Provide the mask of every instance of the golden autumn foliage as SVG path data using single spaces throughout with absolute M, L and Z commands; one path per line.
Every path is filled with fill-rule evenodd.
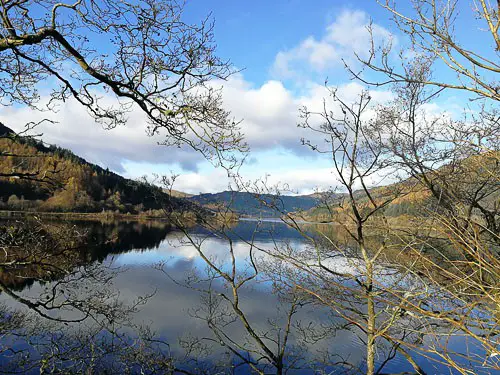
M 0 138 L 0 147 L 3 151 L 0 160 L 0 208 L 12 210 L 24 210 L 62 212 L 99 212 L 106 211 L 110 212 L 139 214 L 146 211 L 163 209 L 161 199 L 171 199 L 156 186 L 126 179 L 114 173 L 86 161 L 67 150 L 52 146 L 47 146 L 36 140 L 21 137 L 17 139 Z M 171 198 L 176 204 L 179 200 L 175 198 Z M 24 175 L 21 179 L 17 175 Z
M 472 156 L 451 165 L 446 165 L 428 175 L 429 179 L 435 184 L 444 188 L 456 197 L 455 204 L 466 207 L 469 199 L 473 199 L 472 195 L 479 196 L 486 206 L 492 206 L 500 204 L 500 196 L 497 191 L 500 183 L 500 152 L 494 151 L 487 151 L 481 154 Z M 410 178 L 407 180 L 386 186 L 378 187 L 371 189 L 372 200 L 378 205 L 388 202 L 382 212 L 388 217 L 419 216 L 426 216 L 429 205 L 435 205 L 436 199 L 428 188 L 414 179 Z M 341 218 L 349 220 L 348 213 L 350 209 L 347 202 L 340 196 L 331 201 L 322 204 L 310 210 L 296 214 L 297 218 L 313 222 L 332 222 Z M 359 191 L 359 208 L 373 209 L 373 204 L 367 196 Z

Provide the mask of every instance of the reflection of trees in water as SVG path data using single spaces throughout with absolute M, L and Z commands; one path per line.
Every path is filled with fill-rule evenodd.
M 356 290 L 354 282 L 311 269 L 290 268 L 290 262 L 296 260 L 296 266 L 302 266 L 324 246 L 317 237 L 316 246 L 296 248 L 296 236 L 288 235 L 291 229 L 276 223 L 242 223 L 223 226 L 204 223 L 197 228 L 179 226 L 172 245 L 178 241 L 180 247 L 189 244 L 204 258 L 206 268 L 173 273 L 166 267 L 161 269 L 194 295 L 183 323 L 193 332 L 183 334 L 178 344 L 176 335 L 162 335 L 134 324 L 132 316 L 140 310 L 142 304 L 150 301 L 148 297 L 125 304 L 113 282 L 115 275 L 122 271 L 110 269 L 108 263 L 102 261 L 110 254 L 118 254 L 131 250 L 156 248 L 167 235 L 174 233 L 170 227 L 160 223 L 141 224 L 129 222 L 107 224 L 81 223 L 49 223 L 44 229 L 55 238 L 39 245 L 45 252 L 56 244 L 63 247 L 54 250 L 51 258 L 62 271 L 63 265 L 73 272 L 58 275 L 38 274 L 32 276 L 33 280 L 53 280 L 45 285 L 36 284 L 24 293 L 15 293 L 24 298 L 20 303 L 28 303 L 27 308 L 11 310 L 2 307 L 4 320 L 1 325 L 3 338 L 2 369 L 23 368 L 66 368 L 73 373 L 91 369 L 96 372 L 169 373 L 182 369 L 185 373 L 294 373 L 330 371 L 337 373 L 355 373 L 364 371 L 363 358 L 340 348 L 349 340 L 363 341 L 363 321 L 367 303 Z M 390 295 L 380 293 L 376 299 L 379 322 L 387 322 L 394 316 L 398 318 L 387 333 L 390 339 L 398 338 L 417 350 L 431 340 L 440 338 L 425 335 L 425 324 L 434 324 L 432 333 L 447 333 L 450 327 L 439 322 L 425 321 L 399 308 L 397 302 L 391 310 Z M 377 364 L 385 369 L 400 369 L 401 357 L 394 342 L 381 335 L 377 348 Z M 358 250 L 339 228 L 331 225 L 303 226 L 309 234 L 320 230 L 338 244 L 343 244 L 351 257 L 350 266 L 360 265 L 355 259 Z M 254 249 L 254 257 L 245 260 L 237 259 L 236 246 L 243 243 Z M 214 235 L 226 257 L 212 258 L 210 240 Z M 271 246 L 274 257 L 261 257 L 265 252 L 264 243 Z M 382 270 L 388 278 L 397 276 L 395 267 Z M 380 239 L 377 235 L 367 239 L 371 247 L 375 247 Z M 18 355 L 10 351 L 14 342 L 22 350 Z M 180 299 L 171 300 L 172 308 L 179 308 Z M 279 254 L 287 255 L 287 261 L 280 261 Z M 31 246 L 31 254 L 43 253 Z M 206 329 L 199 329 L 195 322 L 201 322 Z M 158 311 L 154 316 L 162 320 L 162 312 Z M 321 254 L 329 255 L 327 246 Z M 48 317 L 40 317 L 39 312 L 46 313 Z M 332 261 L 337 259 L 331 251 Z M 168 343 L 160 339 L 167 337 Z
M 126 331 L 117 329 L 109 322 L 98 324 L 81 324 L 77 326 L 68 326 L 41 318 L 35 314 L 8 310 L 2 307 L 2 317 L 1 324 L 2 343 L 0 347 L 0 368 L 2 373 L 45 373 L 72 374 L 83 373 L 94 374 L 113 374 L 136 373 L 152 374 L 161 373 L 172 373 L 174 365 L 168 349 L 168 344 L 158 339 L 147 329 L 132 326 Z M 131 336 L 131 328 L 135 332 Z
M 104 264 L 88 261 L 96 257 L 89 255 L 87 244 L 90 238 L 103 239 L 106 233 L 120 234 L 125 228 L 107 231 L 85 230 L 81 227 L 67 223 L 45 223 L 35 220 L 20 222 L 11 222 L 2 226 L 0 240 L 4 254 L 1 260 L 2 271 L 0 285 L 5 303 L 1 308 L 0 332 L 2 339 L 0 346 L 2 372 L 52 372 L 75 373 L 90 372 L 101 373 L 105 370 L 114 373 L 132 372 L 144 370 L 151 373 L 172 367 L 168 356 L 168 351 L 160 350 L 161 341 L 151 341 L 152 335 L 148 330 L 133 324 L 130 317 L 150 298 L 152 294 L 138 296 L 125 302 L 114 284 L 115 276 L 122 271 Z M 119 250 L 119 243 L 112 248 Z M 33 285 L 26 290 L 26 285 Z
M 109 254 L 119 254 L 134 250 L 149 250 L 158 248 L 161 243 L 172 230 L 168 223 L 162 222 L 130 222 L 120 221 L 111 223 L 89 222 L 81 224 L 82 228 L 88 232 L 87 236 L 88 240 L 85 250 L 89 260 L 103 261 Z
M 147 250 L 157 248 L 171 230 L 168 224 L 160 222 L 149 222 L 145 223 L 131 222 L 114 222 L 110 223 L 92 222 L 82 222 L 46 221 L 42 223 L 35 220 L 22 223 L 18 221 L 6 221 L 2 227 L 0 237 L 3 247 L 9 251 L 0 254 L 2 265 L 0 272 L 0 281 L 6 287 L 13 290 L 20 291 L 36 282 L 45 282 L 57 280 L 71 272 L 73 268 L 90 264 L 95 261 L 103 262 L 109 254 L 120 254 L 135 249 Z

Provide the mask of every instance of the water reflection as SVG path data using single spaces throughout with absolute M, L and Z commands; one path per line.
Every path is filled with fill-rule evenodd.
M 211 364 L 222 363 L 222 367 L 235 363 L 228 359 L 228 347 L 220 344 L 221 338 L 214 337 L 214 332 L 226 332 L 231 341 L 247 349 L 258 351 L 245 328 L 231 317 L 219 314 L 230 314 L 222 304 L 217 312 L 211 310 L 218 301 L 208 300 L 228 291 L 222 279 L 205 271 L 206 264 L 184 234 L 163 222 L 138 223 L 134 222 L 101 223 L 100 222 L 65 222 L 85 235 L 85 246 L 78 248 L 78 260 L 73 263 L 75 267 L 82 264 L 93 265 L 108 274 L 115 270 L 106 287 L 116 290 L 118 300 L 126 304 L 134 304 L 139 296 L 151 296 L 138 312 L 131 316 L 131 326 L 147 326 L 156 338 L 168 342 L 168 355 L 175 358 L 177 368 L 196 372 L 209 371 Z M 359 331 L 345 325 L 327 309 L 312 303 L 301 302 L 294 315 L 294 333 L 289 339 L 286 363 L 295 360 L 289 373 L 337 373 L 363 371 L 364 345 Z M 196 226 L 189 229 L 191 240 L 203 243 L 204 254 L 222 267 L 228 266 L 228 238 L 234 243 L 232 248 L 242 272 L 248 269 L 249 241 L 257 248 L 270 249 L 276 246 L 288 246 L 299 251 L 306 250 L 308 245 L 297 231 L 277 222 L 265 222 L 241 221 L 233 227 L 226 238 Z M 245 318 L 266 342 L 268 346 L 274 348 L 273 337 L 282 335 L 291 301 L 276 291 L 272 280 L 257 279 L 239 292 L 240 308 L 245 314 Z M 38 298 L 59 281 L 60 275 L 31 275 L 25 272 L 22 277 L 13 277 L 11 281 L 2 274 L 3 282 L 21 291 L 24 297 Z M 394 354 L 383 372 L 412 371 L 412 366 L 400 355 Z M 422 358 L 419 363 L 428 374 L 448 371 L 444 366 L 440 367 Z M 24 305 L 2 292 L 1 299 L 10 309 L 23 310 Z M 225 372 L 246 373 L 253 371 L 249 364 Z M 73 293 L 85 295 L 84 289 L 90 285 L 82 282 L 80 286 L 75 283 Z M 224 325 L 224 331 L 214 331 L 210 317 Z M 381 346 L 378 361 L 383 362 L 386 357 Z M 349 266 L 341 257 L 334 260 L 344 267 Z M 94 279 L 93 287 L 102 287 Z M 72 313 L 66 310 L 62 315 Z

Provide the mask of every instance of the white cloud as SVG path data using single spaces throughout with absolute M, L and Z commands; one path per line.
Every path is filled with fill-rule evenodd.
M 257 88 L 252 88 L 244 80 L 242 76 L 235 76 L 225 84 L 223 92 L 224 103 L 236 118 L 244 120 L 241 125 L 247 141 L 252 149 L 256 150 L 270 148 L 281 145 L 293 149 L 299 145 L 300 135 L 297 130 L 296 124 L 298 119 L 298 102 L 291 92 L 286 89 L 280 81 L 269 81 Z
M 325 37 L 326 40 L 345 48 L 351 49 L 357 53 L 365 56 L 369 52 L 371 41 L 370 30 L 375 42 L 381 43 L 390 39 L 392 34 L 385 28 L 375 23 L 370 24 L 370 20 L 367 14 L 362 11 L 355 11 L 343 10 L 332 25 L 327 26 L 327 33 Z
M 42 138 L 44 142 L 66 148 L 89 161 L 122 173 L 124 172 L 123 164 L 126 159 L 139 162 L 160 163 L 177 163 L 187 170 L 195 170 L 197 165 L 202 159 L 200 155 L 187 148 L 169 148 L 156 144 L 163 139 L 161 135 L 150 137 L 146 134 L 146 118 L 140 110 L 129 112 L 126 126 L 120 126 L 113 129 L 105 129 L 91 118 L 83 107 L 74 101 L 70 100 L 60 106 L 58 112 L 39 112 L 25 107 L 21 108 L 7 107 L 0 112 L 0 121 L 15 131 L 22 131 L 25 124 L 31 121 L 39 122 L 41 118 L 47 118 L 57 122 L 53 124 L 43 123 L 31 132 L 35 134 L 43 133 Z M 108 101 L 110 105 L 114 99 L 109 96 L 105 96 L 99 100 Z
M 96 163 L 133 178 L 153 173 L 156 169 L 166 171 L 173 169 L 181 173 L 176 165 L 187 171 L 177 183 L 177 189 L 193 193 L 204 191 L 219 191 L 227 188 L 228 180 L 218 172 L 205 166 L 209 163 L 200 164 L 203 160 L 199 154 L 188 148 L 177 148 L 158 146 L 157 142 L 162 140 L 161 136 L 150 137 L 145 134 L 146 120 L 140 111 L 130 112 L 127 124 L 107 131 L 92 120 L 83 107 L 69 100 L 55 113 L 39 113 L 26 108 L 4 108 L 0 113 L 0 121 L 18 131 L 29 121 L 36 121 L 43 115 L 55 120 L 57 124 L 45 124 L 35 131 L 43 133 L 43 140 L 69 149 L 91 162 Z M 321 137 L 296 126 L 298 121 L 299 107 L 305 105 L 314 110 L 322 110 L 323 98 L 328 97 L 328 90 L 322 85 L 310 83 L 302 95 L 295 94 L 278 81 L 270 80 L 255 88 L 240 75 L 235 75 L 229 81 L 224 82 L 223 91 L 224 104 L 237 119 L 242 119 L 242 129 L 255 157 L 259 152 L 280 149 L 300 157 L 307 155 L 314 158 L 306 147 L 301 145 L 300 138 L 315 139 L 321 143 Z M 317 172 L 314 176 L 306 172 L 290 176 L 290 181 L 297 182 L 295 188 L 300 190 L 313 183 L 316 177 L 322 186 L 328 185 Z M 347 102 L 354 101 L 364 87 L 352 82 L 338 87 L 339 93 Z M 260 161 L 254 168 L 267 168 L 257 172 L 260 176 L 269 172 L 274 167 Z M 391 94 L 386 91 L 374 91 L 373 96 L 385 101 Z M 283 169 L 296 167 L 291 165 L 282 165 Z M 196 167 L 201 167 L 200 173 L 195 173 Z M 103 97 L 103 100 L 112 101 L 111 97 Z M 287 176 L 283 176 L 280 182 L 285 182 Z M 221 85 L 215 81 L 213 85 Z
M 339 184 L 333 168 L 309 168 L 307 169 L 296 169 L 269 174 L 268 181 L 269 185 L 280 185 L 287 184 L 287 185 L 291 191 L 301 194 L 311 194 L 318 190 L 323 191 L 331 190 Z
M 293 48 L 277 53 L 271 72 L 276 76 L 283 78 L 301 78 L 309 76 L 314 72 L 323 74 L 328 69 L 341 66 L 342 59 L 349 61 L 357 54 L 363 58 L 369 54 L 371 43 L 370 29 L 376 45 L 384 44 L 391 40 L 396 43 L 396 38 L 385 28 L 375 23 L 371 24 L 368 15 L 362 11 L 343 10 L 337 17 L 334 22 L 327 27 L 322 37 L 318 41 L 314 36 L 309 36 Z
M 213 193 L 228 190 L 229 180 L 225 171 L 218 169 L 209 169 L 208 171 L 187 173 L 182 174 L 177 178 L 173 187 L 176 190 L 186 192 L 192 194 L 196 194 L 209 192 Z
M 319 142 L 323 139 L 322 135 L 315 134 L 308 130 L 296 126 L 299 121 L 299 108 L 306 105 L 310 111 L 322 111 L 324 98 L 326 100 L 327 108 L 335 113 L 340 113 L 340 108 L 333 105 L 329 100 L 329 90 L 323 85 L 309 83 L 307 88 L 302 95 L 295 95 L 280 82 L 271 80 L 256 88 L 251 87 L 240 74 L 230 80 L 224 86 L 223 95 L 225 104 L 235 117 L 243 120 L 242 129 L 252 150 L 256 151 L 267 150 L 276 147 L 280 147 L 299 155 L 309 152 L 307 148 L 301 145 L 300 138 L 314 139 Z M 364 88 L 360 83 L 351 82 L 337 86 L 338 94 L 346 103 L 354 103 Z M 372 101 L 375 105 L 392 99 L 393 95 L 390 91 L 380 90 L 371 90 Z
M 318 41 L 313 37 L 308 37 L 296 47 L 290 50 L 278 52 L 273 68 L 274 73 L 282 77 L 293 77 L 295 74 L 291 65 L 297 61 L 306 61 L 315 71 L 323 71 L 330 66 L 330 64 L 340 60 L 339 54 L 336 48 L 331 44 L 325 41 Z

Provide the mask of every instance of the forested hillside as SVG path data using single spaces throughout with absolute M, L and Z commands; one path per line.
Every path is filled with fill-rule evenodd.
M 70 151 L 56 146 L 47 146 L 40 141 L 29 137 L 17 137 L 12 130 L 0 124 L 0 146 L 2 150 L 0 161 L 0 209 L 60 212 L 109 212 L 127 214 L 154 213 L 159 214 L 167 199 L 171 208 L 195 204 L 211 209 L 221 205 L 227 207 L 239 215 L 255 217 L 275 217 L 288 212 L 300 212 L 297 216 L 304 220 L 318 222 L 329 222 L 335 214 L 340 214 L 346 209 L 342 194 L 319 194 L 295 196 L 263 194 L 259 195 L 243 192 L 228 191 L 212 194 L 191 195 L 175 191 L 172 197 L 157 186 L 127 179 L 115 173 L 88 162 Z M 459 167 L 455 166 L 452 175 L 447 170 L 448 166 L 443 166 L 439 172 L 430 177 L 441 183 L 440 176 L 448 176 L 445 183 L 458 193 L 467 196 L 468 189 L 488 205 L 498 204 L 498 181 L 485 179 L 484 174 L 496 168 L 498 157 L 488 152 L 462 161 Z M 376 188 L 371 191 L 372 197 L 380 202 L 390 197 L 397 197 L 383 208 L 385 215 L 395 217 L 403 215 L 422 215 L 431 204 L 435 203 L 429 190 L 416 183 L 413 178 L 396 184 Z M 476 180 L 486 181 L 479 191 L 472 188 Z M 368 204 L 368 197 L 360 191 L 358 199 Z
M 462 197 L 464 205 L 476 200 L 483 208 L 492 209 L 500 204 L 500 185 L 496 174 L 491 172 L 498 170 L 498 152 L 485 152 L 481 154 L 469 157 L 452 166 L 446 164 L 437 170 L 428 173 L 427 178 L 438 186 L 446 185 L 449 190 Z M 410 216 L 426 216 L 430 210 L 435 210 L 438 205 L 437 199 L 428 188 L 420 183 L 413 177 L 391 185 L 377 187 L 370 190 L 371 197 L 379 204 L 387 200 L 388 202 L 380 212 L 389 217 Z M 331 222 L 335 216 L 349 210 L 347 196 L 339 194 L 328 200 L 324 201 L 312 208 L 296 215 L 302 219 L 314 222 Z M 358 203 L 369 206 L 369 198 L 365 192 L 360 190 L 355 193 Z M 479 207 L 475 207 L 470 214 L 475 214 Z
M 117 174 L 89 162 L 67 150 L 56 146 L 46 146 L 41 141 L 28 137 L 15 137 L 12 129 L 2 126 L 0 130 L 0 146 L 2 153 L 0 160 L 0 208 L 12 210 L 28 210 L 66 212 L 95 212 L 110 211 L 116 213 L 127 213 L 136 214 L 161 209 L 161 202 L 169 199 L 176 205 L 183 204 L 181 199 L 170 197 L 158 187 L 127 179 Z
M 425 207 L 431 200 L 431 195 L 427 190 L 415 188 L 415 191 L 408 191 L 392 201 L 387 206 L 383 211 L 386 216 L 392 217 L 396 217 L 404 215 L 411 216 L 421 214 Z M 307 221 L 316 222 L 331 222 L 335 216 L 348 210 L 347 203 L 345 195 L 338 195 L 333 199 L 323 202 L 308 210 L 294 214 L 299 218 Z M 390 189 L 401 187 L 396 185 L 396 186 L 387 187 L 374 189 L 372 192 L 373 196 L 382 201 L 387 195 Z M 363 202 L 368 205 L 369 201 L 368 197 L 362 192 L 358 190 L 357 194 L 361 202 Z

